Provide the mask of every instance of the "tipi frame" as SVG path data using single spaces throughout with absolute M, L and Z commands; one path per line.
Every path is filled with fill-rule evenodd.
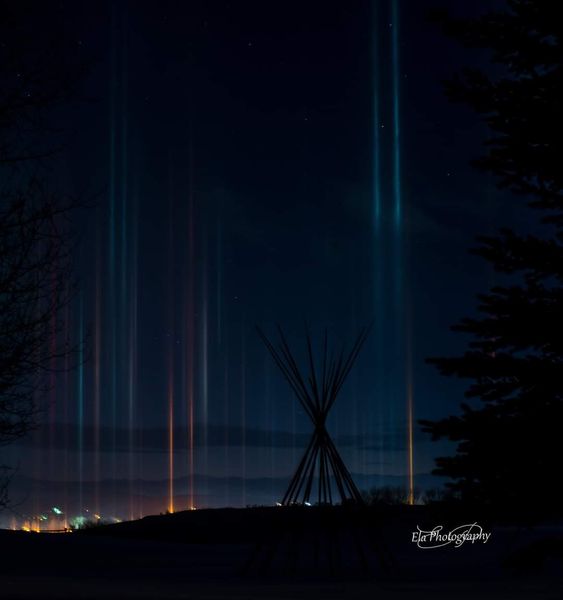
M 281 505 L 310 504 L 315 495 L 314 488 L 316 483 L 318 504 L 333 504 L 339 496 L 341 503 L 353 502 L 363 504 L 363 499 L 335 446 L 326 428 L 326 419 L 369 333 L 369 328 L 362 328 L 350 350 L 345 352 L 344 347 L 336 357 L 331 351 L 329 358 L 328 337 L 325 329 L 323 343 L 320 370 L 315 363 L 312 340 L 308 330 L 306 335 L 308 374 L 305 378 L 290 349 L 282 329 L 278 326 L 280 339 L 279 348 L 275 347 L 258 327 L 258 332 L 275 362 L 297 397 L 302 407 L 314 425 L 314 430 L 305 452 L 293 476 L 282 500 Z

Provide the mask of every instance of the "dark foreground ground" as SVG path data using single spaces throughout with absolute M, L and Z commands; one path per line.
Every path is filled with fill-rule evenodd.
M 273 599 L 330 599 L 477 598 L 482 599 L 563 598 L 563 528 L 556 523 L 501 524 L 484 516 L 428 507 L 403 507 L 361 510 L 298 507 L 241 509 L 201 510 L 160 516 L 68 534 L 40 534 L 0 531 L 0 598 L 183 598 L 208 600 L 256 598 Z M 428 530 L 442 524 L 446 530 L 477 521 L 491 536 L 488 542 L 429 549 L 418 548 L 411 540 L 416 527 Z

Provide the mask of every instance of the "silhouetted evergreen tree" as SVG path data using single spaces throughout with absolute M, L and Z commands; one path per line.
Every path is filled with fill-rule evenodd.
M 435 473 L 453 479 L 449 486 L 466 500 L 516 506 L 561 505 L 554 487 L 560 475 L 563 414 L 563 134 L 561 107 L 563 99 L 562 45 L 563 20 L 558 16 L 559 4 L 548 0 L 511 0 L 504 11 L 491 13 L 473 20 L 454 20 L 443 14 L 435 15 L 445 31 L 466 45 L 492 50 L 492 75 L 479 70 L 465 69 L 446 85 L 450 99 L 467 104 L 483 117 L 490 131 L 485 154 L 474 164 L 497 177 L 499 185 L 525 197 L 531 206 L 540 210 L 546 234 L 539 237 L 502 230 L 495 237 L 479 237 L 480 247 L 472 251 L 488 260 L 497 272 L 506 274 L 506 282 L 479 296 L 480 318 L 466 318 L 453 328 L 473 337 L 466 352 L 461 357 L 428 359 L 445 375 L 471 379 L 466 398 L 479 398 L 485 403 L 477 407 L 462 403 L 462 414 L 435 421 L 421 421 L 424 430 L 435 439 L 448 439 L 458 443 L 455 456 L 437 458 Z

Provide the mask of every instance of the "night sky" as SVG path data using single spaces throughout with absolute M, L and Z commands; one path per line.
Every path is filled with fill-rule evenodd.
M 486 131 L 475 115 L 445 99 L 441 82 L 465 64 L 486 64 L 486 55 L 459 47 L 426 18 L 437 2 L 408 0 L 336 2 L 164 1 L 54 2 L 45 27 L 62 28 L 91 65 L 75 101 L 54 115 L 66 141 L 52 168 L 53 178 L 63 192 L 95 200 L 75 214 L 77 293 L 65 316 L 65 335 L 84 346 L 84 361 L 76 370 L 58 375 L 35 433 L 4 452 L 17 468 L 12 494 L 22 515 L 60 505 L 68 515 L 89 511 L 126 519 L 173 508 L 274 504 L 281 496 L 308 439 L 309 423 L 255 332 L 256 324 L 272 337 L 279 322 L 300 357 L 304 348 L 305 322 L 319 342 L 325 326 L 337 348 L 373 320 L 373 329 L 327 424 L 359 488 L 407 484 L 407 403 L 411 394 L 414 418 L 436 418 L 454 412 L 463 398 L 463 384 L 440 377 L 424 358 L 461 351 L 466 340 L 448 327 L 475 310 L 475 295 L 495 281 L 487 264 L 467 254 L 476 237 L 503 225 L 525 225 L 527 213 L 496 189 L 491 178 L 472 169 L 468 161 L 479 155 Z M 414 431 L 415 484 L 422 488 L 443 485 L 430 475 L 433 457 L 445 450 Z M 468 2 L 439 2 L 457 14 L 478 13 L 499 5 L 490 1 Z

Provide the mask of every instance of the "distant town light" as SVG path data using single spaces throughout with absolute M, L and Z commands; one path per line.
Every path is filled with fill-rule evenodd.
M 86 524 L 86 519 L 84 516 L 80 515 L 72 519 L 70 523 L 71 523 L 71 527 L 78 529 L 82 527 Z

